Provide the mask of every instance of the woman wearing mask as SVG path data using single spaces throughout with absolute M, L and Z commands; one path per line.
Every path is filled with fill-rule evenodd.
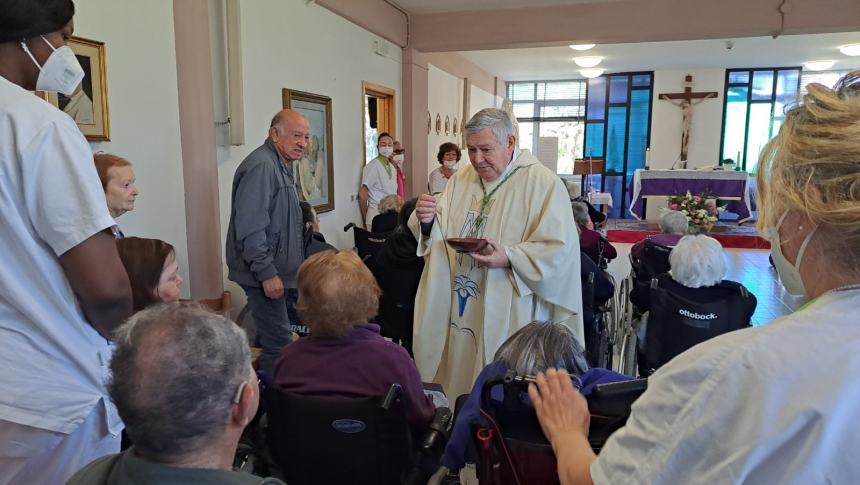
M 37 90 L 73 95 L 85 74 L 70 47 L 64 44 L 73 34 L 74 3 L 70 0 L 0 0 L 0 174 L 0 289 L 0 361 L 3 365 L 0 381 L 0 483 L 64 483 L 77 470 L 98 457 L 118 452 L 122 423 L 104 388 L 112 349 L 108 340 L 116 327 L 131 315 L 132 301 L 129 283 L 109 230 L 116 223 L 108 212 L 93 162 L 92 150 L 71 117 L 31 93 Z
M 831 88 L 811 83 L 803 103 L 788 112 L 778 135 L 764 148 L 757 168 L 759 231 L 770 240 L 773 259 L 783 285 L 789 293 L 807 295 L 809 302 L 796 312 L 759 327 L 732 332 L 703 343 L 673 359 L 649 378 L 648 389 L 635 403 L 626 426 L 615 433 L 596 457 L 587 441 L 589 415 L 585 399 L 573 389 L 566 372 L 552 370 L 538 377 L 538 386 L 529 390 L 543 429 L 555 451 L 561 483 L 677 484 L 682 483 L 855 483 L 860 475 L 860 462 L 856 459 L 860 438 L 857 417 L 860 413 L 860 354 L 856 351 L 860 336 L 860 120 L 860 71 L 851 72 Z
M 437 157 L 440 166 L 432 172 L 429 177 L 429 189 L 431 194 L 435 194 L 443 192 L 449 179 L 456 173 L 456 166 L 461 156 L 461 151 L 457 145 L 451 142 L 447 142 L 440 145 Z
M 373 219 L 378 213 L 378 204 L 386 195 L 397 194 L 398 188 L 397 166 L 394 161 L 394 140 L 388 133 L 384 132 L 379 135 L 377 144 L 379 155 L 365 165 L 362 177 L 362 183 L 359 193 L 359 206 L 365 227 L 369 227 Z

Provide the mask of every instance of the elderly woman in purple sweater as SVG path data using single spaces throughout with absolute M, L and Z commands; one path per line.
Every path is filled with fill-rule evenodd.
M 394 382 L 401 385 L 405 395 L 407 420 L 414 429 L 422 429 L 431 421 L 435 411 L 432 401 L 424 394 L 420 376 L 408 353 L 403 347 L 385 340 L 380 334 L 380 326 L 366 321 L 377 314 L 381 291 L 372 274 L 354 253 L 347 251 L 337 252 L 330 250 L 310 256 L 298 270 L 298 300 L 296 307 L 300 320 L 309 327 L 311 334 L 284 347 L 276 362 L 273 379 L 275 385 L 286 391 L 310 395 L 336 395 L 350 397 L 383 396 Z

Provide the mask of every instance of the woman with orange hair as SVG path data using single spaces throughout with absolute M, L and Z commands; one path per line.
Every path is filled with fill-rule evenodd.
M 300 394 L 357 397 L 384 396 L 393 382 L 402 385 L 407 405 L 406 416 L 413 428 L 424 428 L 436 412 L 433 403 L 424 393 L 420 376 L 408 353 L 403 347 L 385 340 L 380 334 L 380 325 L 366 322 L 377 314 L 381 292 L 372 274 L 354 253 L 347 251 L 337 252 L 330 250 L 312 256 L 303 263 L 298 272 L 298 301 L 295 307 L 300 319 L 310 330 L 311 336 L 301 338 L 282 349 L 275 366 L 273 382 L 283 390 Z

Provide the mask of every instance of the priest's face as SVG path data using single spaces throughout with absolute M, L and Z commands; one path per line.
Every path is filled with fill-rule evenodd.
M 497 179 L 511 162 L 516 140 L 515 136 L 511 135 L 504 142 L 500 142 L 490 128 L 485 128 L 474 135 L 467 135 L 466 143 L 471 164 L 485 182 L 491 182 Z

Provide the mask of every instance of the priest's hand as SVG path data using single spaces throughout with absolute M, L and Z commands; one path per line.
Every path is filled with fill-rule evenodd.
M 506 268 L 510 267 L 510 262 L 506 254 L 505 249 L 501 243 L 493 239 L 487 238 L 488 245 L 483 254 L 479 253 L 470 253 L 471 257 L 480 264 L 489 268 Z
M 432 223 L 436 214 L 436 201 L 435 197 L 429 194 L 421 194 L 417 200 L 415 212 L 419 221 L 424 224 Z

